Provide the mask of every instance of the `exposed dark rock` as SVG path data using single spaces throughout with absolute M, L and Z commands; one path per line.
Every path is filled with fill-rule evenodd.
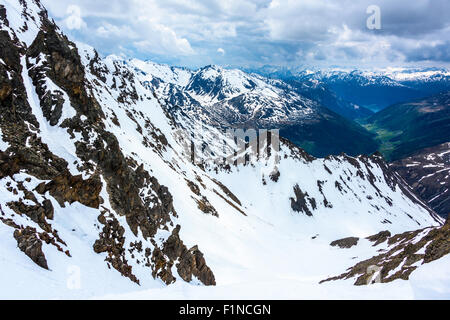
M 332 172 L 325 164 L 323 165 L 325 170 L 326 170 L 331 176 Z
M 247 214 L 234 203 L 226 198 L 216 190 L 214 188 L 214 193 L 218 195 L 221 198 L 228 204 L 235 209 L 245 216 L 247 216 Z
M 139 284 L 139 281 L 132 272 L 132 267 L 130 266 L 125 258 L 125 248 L 124 250 L 125 239 L 124 235 L 125 229 L 121 226 L 116 218 L 108 210 L 104 210 L 98 220 L 104 225 L 104 226 L 98 240 L 95 241 L 93 248 L 96 253 L 107 253 L 106 261 L 111 264 L 113 268 L 120 272 L 124 276 Z
M 349 237 L 337 240 L 336 240 L 330 243 L 331 246 L 337 246 L 341 248 L 352 248 L 350 247 L 355 246 L 358 244 L 359 238 L 355 237 Z
M 424 264 L 438 259 L 445 255 L 450 253 L 450 224 L 448 223 L 439 229 L 434 229 L 428 234 L 424 238 L 426 241 L 431 239 L 431 243 L 428 245 L 426 247 L 424 259 Z
M 42 250 L 42 242 L 39 238 L 35 228 L 27 227 L 23 229 L 16 229 L 14 232 L 14 238 L 16 239 L 19 249 L 22 251 L 39 266 L 45 269 L 48 269 L 47 261 L 44 254 Z
M 27 205 L 20 201 L 15 201 L 7 203 L 7 204 L 13 211 L 20 215 L 24 215 L 28 216 L 31 220 L 35 222 L 44 230 L 50 233 L 52 229 L 46 218 L 49 213 L 42 204 L 31 205 Z
M 46 75 L 50 78 L 69 95 L 71 104 L 79 113 L 84 115 L 93 122 L 99 121 L 104 115 L 100 107 L 93 97 L 88 95 L 85 85 L 85 73 L 76 46 L 60 33 L 56 25 L 47 19 L 43 19 L 42 27 L 32 45 L 28 48 L 27 53 L 28 62 L 30 58 L 38 59 L 41 54 L 45 54 L 47 62 L 42 64 L 42 67 L 37 67 L 30 69 L 29 73 L 37 90 L 44 113 L 48 110 L 48 105 L 58 103 L 53 96 L 51 101 L 45 97 L 47 93 L 42 85 L 42 78 Z M 50 115 L 50 117 L 57 118 L 57 115 Z
M 391 233 L 390 232 L 386 230 L 387 231 L 382 231 L 375 235 L 370 236 L 365 239 L 367 239 L 372 242 L 374 242 L 373 246 L 376 246 L 386 241 L 391 237 Z
M 191 181 L 186 179 L 186 181 L 188 185 L 191 190 L 195 195 L 200 196 L 200 189 L 197 184 Z
M 210 214 L 214 216 L 219 217 L 219 216 L 216 209 L 214 208 L 205 196 L 202 196 L 199 200 L 194 198 L 194 199 L 197 203 L 198 208 L 203 212 L 207 214 Z
M 277 169 L 269 175 L 270 179 L 275 182 L 278 182 L 279 176 L 280 178 L 280 173 L 278 169 Z
M 224 193 L 232 200 L 240 206 L 242 206 L 241 201 L 224 185 L 219 181 L 215 179 L 212 180 L 212 181 L 219 186 Z
M 293 189 L 295 195 L 295 199 L 291 197 L 290 199 L 291 203 L 291 207 L 294 211 L 298 212 L 302 212 L 306 214 L 308 216 L 312 216 L 312 213 L 308 206 L 306 201 L 309 200 L 309 201 L 314 209 L 315 207 L 315 200 L 310 198 L 309 198 L 307 193 L 303 193 L 299 186 L 295 185 Z
M 327 199 L 323 191 L 323 189 L 324 181 L 322 181 L 318 180 L 317 183 L 318 189 L 319 187 L 319 192 L 322 194 L 323 198 L 323 203 L 326 208 L 333 208 L 333 206 Z
M 43 205 L 46 218 L 47 218 L 51 220 L 54 218 L 54 209 L 52 204 L 50 200 L 49 199 L 45 199 L 42 204 Z
M 40 17 L 42 27 L 33 43 L 27 48 L 16 39 L 11 39 L 7 31 L 0 31 L 0 57 L 6 64 L 0 63 L 0 125 L 3 140 L 9 144 L 7 152 L 0 151 L 0 179 L 20 172 L 24 172 L 41 180 L 49 180 L 38 185 L 35 191 L 43 195 L 49 193 L 62 207 L 67 203 L 77 202 L 93 208 L 99 208 L 103 200 L 99 194 L 103 187 L 100 176 L 104 179 L 112 208 L 118 215 L 125 216 L 130 229 L 136 236 L 139 229 L 146 240 L 151 241 L 158 229 L 169 229 L 172 225 L 171 217 L 176 216 L 173 199 L 167 187 L 163 186 L 140 165 L 136 167 L 127 161 L 115 136 L 104 128 L 103 120 L 105 116 L 92 91 L 75 44 L 69 41 L 48 18 L 46 12 L 42 10 Z M 75 139 L 75 133 L 82 137 L 75 142 L 76 153 L 81 162 L 76 164 L 79 171 L 89 172 L 87 180 L 70 174 L 67 162 L 53 154 L 37 135 L 39 124 L 31 109 L 23 82 L 21 57 L 25 57 L 27 73 L 33 83 L 44 116 L 50 125 L 62 127 Z M 124 256 L 125 244 L 123 229 L 112 216 L 105 217 L 103 212 L 98 221 L 104 225 L 94 246 L 95 251 L 107 254 L 107 263 L 133 281 L 138 282 Z M 51 243 L 59 243 L 48 220 L 53 220 L 55 212 L 50 200 L 45 200 L 42 204 L 26 205 L 20 202 L 10 203 L 17 213 L 27 215 L 48 233 L 41 236 Z M 138 98 L 134 86 L 126 86 L 126 82 L 133 82 L 133 75 L 127 70 L 123 70 L 116 66 L 116 85 L 120 90 L 119 102 L 130 105 Z M 161 150 L 168 145 L 167 138 L 146 120 L 146 125 L 138 130 L 158 141 L 154 147 Z M 107 69 L 102 67 L 98 58 L 92 60 L 89 68 L 100 82 L 105 80 Z M 67 102 L 75 109 L 76 115 L 61 122 L 62 109 Z M 46 76 L 62 90 L 50 91 L 45 84 Z M 193 256 L 198 260 L 198 253 L 180 256 L 179 263 L 183 263 L 184 258 L 188 259 L 186 263 L 190 264 Z M 33 249 L 33 261 L 45 265 L 37 252 Z M 24 191 L 26 198 L 34 201 L 32 192 Z M 160 257 L 152 262 L 159 265 L 166 258 Z M 30 235 L 36 249 L 40 242 Z M 7 24 L 4 13 L 1 8 L 0 17 Z M 145 248 L 147 257 L 151 256 L 150 248 Z M 65 93 L 70 101 L 64 101 Z M 87 117 L 82 122 L 81 116 Z M 199 259 L 197 266 L 202 266 Z M 90 140 L 94 134 L 95 140 Z
M 335 181 L 335 186 L 342 194 L 343 188 L 339 181 Z
M 42 183 L 36 187 L 36 191 L 42 194 L 49 192 L 59 203 L 63 208 L 66 201 L 70 203 L 79 202 L 89 207 L 95 208 L 99 208 L 101 200 L 99 195 L 102 188 L 102 184 L 98 176 L 94 176 L 84 180 L 81 175 L 73 176 L 67 173 L 56 177 L 51 181 L 46 184 Z

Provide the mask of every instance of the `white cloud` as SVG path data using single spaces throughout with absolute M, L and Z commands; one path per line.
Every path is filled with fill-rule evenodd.
M 177 55 L 191 55 L 195 53 L 187 39 L 185 38 L 178 37 L 174 30 L 164 25 L 152 22 L 152 21 L 146 19 L 142 22 L 147 28 L 145 29 L 146 33 L 146 37 L 144 39 L 134 42 L 134 44 L 140 51 L 157 54 L 168 54 L 166 53 Z
M 294 1 L 286 0 L 273 0 L 267 8 L 262 10 L 262 16 L 267 27 L 269 35 L 272 40 L 315 40 L 313 41 L 322 40 L 327 36 L 327 30 L 331 24 L 335 22 L 337 13 L 342 12 L 343 7 L 336 1 L 331 1 L 327 0 L 323 1 L 311 0 Z
M 75 5 L 68 6 L 65 0 L 41 0 L 68 34 L 95 47 L 105 54 L 128 52 L 141 58 L 152 58 L 156 55 L 170 63 L 174 61 L 196 61 L 197 66 L 206 63 L 249 64 L 255 63 L 286 64 L 298 64 L 319 61 L 327 61 L 331 64 L 351 63 L 356 64 L 370 62 L 396 60 L 400 63 L 410 60 L 418 61 L 422 57 L 435 58 L 437 62 L 450 61 L 450 51 L 448 47 L 450 40 L 450 17 L 447 13 L 450 8 L 449 0 L 415 0 L 413 4 L 408 0 L 377 0 L 377 4 L 381 9 L 382 26 L 378 33 L 366 28 L 367 8 L 374 0 L 303 0 L 299 1 L 285 0 L 77 0 Z M 226 47 L 226 55 L 216 49 Z
M 218 48 L 217 51 L 219 53 L 222 55 L 225 55 L 225 50 L 222 48 Z
M 67 7 L 66 14 L 68 15 L 66 19 L 65 18 L 65 23 L 68 29 L 71 30 L 75 29 L 77 30 L 87 26 L 86 25 L 86 24 L 83 20 L 81 14 L 81 8 L 78 6 L 74 5 L 70 5 Z

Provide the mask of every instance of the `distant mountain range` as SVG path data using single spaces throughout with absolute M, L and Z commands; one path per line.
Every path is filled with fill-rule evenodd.
M 307 82 L 313 82 L 317 85 L 325 88 L 341 99 L 360 108 L 368 109 L 374 112 L 379 111 L 388 106 L 396 103 L 403 102 L 432 95 L 443 91 L 450 90 L 450 73 L 447 69 L 438 68 L 404 69 L 406 68 L 389 69 L 374 71 L 333 69 L 327 70 L 291 69 L 266 66 L 265 67 L 247 70 L 272 78 L 294 81 L 300 84 Z M 364 117 L 364 114 L 353 114 L 347 115 L 354 119 Z M 333 110 L 333 103 L 329 103 L 324 105 Z
M 161 99 L 171 105 L 179 107 L 191 116 L 218 127 L 251 128 L 278 128 L 283 136 L 318 157 L 344 152 L 350 155 L 373 152 L 379 150 L 389 159 L 398 159 L 424 147 L 428 147 L 444 142 L 443 133 L 448 133 L 448 100 L 436 101 L 432 98 L 418 98 L 443 89 L 450 88 L 449 72 L 442 69 L 405 69 L 374 72 L 362 71 L 313 71 L 305 70 L 294 73 L 283 68 L 280 74 L 274 68 L 261 70 L 262 76 L 254 72 L 248 73 L 238 69 L 228 69 L 217 66 L 207 66 L 196 70 L 192 70 L 136 60 L 125 61 L 114 57 L 109 57 L 133 66 L 138 72 L 140 80 L 153 88 Z M 406 105 L 417 104 L 417 99 L 429 105 L 439 103 L 441 108 L 425 115 L 421 112 L 414 115 L 402 106 Z M 405 104 L 390 105 L 392 102 L 407 100 Z M 375 114 L 371 109 L 386 109 Z M 406 130 L 405 121 L 409 121 Z
M 336 101 L 336 108 L 341 107 L 343 113 L 357 112 L 358 108 L 342 101 L 327 91 L 320 97 L 314 93 L 321 90 L 315 87 L 310 93 L 307 88 L 301 89 L 291 83 L 275 79 L 269 79 L 256 74 L 250 74 L 237 69 L 227 69 L 216 66 L 208 66 L 194 71 L 135 60 L 121 62 L 133 66 L 138 72 L 140 80 L 155 89 L 158 96 L 169 104 L 179 107 L 191 116 L 219 127 L 280 129 L 281 135 L 316 156 L 322 157 L 331 154 L 338 154 L 344 152 L 350 155 L 368 154 L 377 150 L 378 145 L 373 135 L 358 124 L 325 107 L 321 102 Z M 370 115 L 371 111 L 363 114 Z

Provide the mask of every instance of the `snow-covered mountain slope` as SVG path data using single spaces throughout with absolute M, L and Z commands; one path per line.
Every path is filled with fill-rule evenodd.
M 371 110 L 346 100 L 339 96 L 329 88 L 319 75 L 322 74 L 312 70 L 296 68 L 280 67 L 267 65 L 259 68 L 250 68 L 244 69 L 249 73 L 261 75 L 270 79 L 279 79 L 290 85 L 290 90 L 294 90 L 301 95 L 318 102 L 325 107 L 334 112 L 347 119 L 354 120 L 367 118 L 369 116 L 374 113 Z
M 315 288 L 316 292 L 329 289 L 342 298 L 342 284 L 319 285 L 319 281 L 341 272 L 358 261 L 377 254 L 370 246 L 347 252 L 328 246 L 331 241 L 348 236 L 365 237 L 383 230 L 398 233 L 442 224 L 443 220 L 416 197 L 400 177 L 391 171 L 379 155 L 351 157 L 345 155 L 316 159 L 283 138 L 278 151 L 275 132 L 255 145 L 250 138 L 250 149 L 238 150 L 243 138 L 231 136 L 191 115 L 185 109 L 171 103 L 154 83 L 155 77 L 143 82 L 142 70 L 114 57 L 102 59 L 92 47 L 71 42 L 48 17 L 38 0 L 28 1 L 9 0 L 0 7 L 0 148 L 0 298 L 85 298 L 149 290 L 146 297 L 179 297 L 181 291 L 190 299 L 206 292 L 222 294 L 222 298 L 231 298 L 231 288 L 241 288 L 252 293 L 270 283 L 275 288 L 290 288 L 293 299 L 300 288 Z M 180 68 L 177 78 L 158 67 L 158 72 L 178 85 L 187 79 Z M 346 283 L 345 287 L 349 297 L 361 292 Z M 397 292 L 399 296 L 404 293 L 401 283 Z M 203 285 L 216 285 L 218 290 L 207 288 Z M 238 92 L 224 91 L 230 97 Z
M 283 121 L 295 121 L 295 119 L 307 119 L 309 114 L 313 114 L 314 102 L 304 98 L 290 91 L 281 89 L 276 83 L 271 83 L 265 78 L 255 75 L 251 75 L 237 69 L 227 69 L 217 66 L 207 66 L 195 71 L 191 71 L 189 75 L 186 70 L 158 65 L 151 62 L 144 62 L 134 59 L 128 62 L 142 72 L 137 74 L 142 82 L 151 82 L 161 97 L 170 97 L 173 93 L 173 85 L 186 99 L 180 101 L 180 106 L 193 111 L 189 114 L 196 117 L 198 113 L 208 114 L 209 123 L 217 124 L 230 125 L 240 122 L 264 121 L 270 123 L 275 123 Z M 199 108 L 190 108 L 191 101 L 195 101 L 194 105 Z
M 419 81 L 423 82 L 446 81 L 450 81 L 450 73 L 448 70 L 441 68 L 409 69 L 407 68 L 389 68 L 379 72 L 387 76 L 396 81 L 404 83 L 404 82 Z
M 132 59 L 129 63 L 137 68 L 137 70 L 142 71 L 141 76 L 144 80 L 150 82 L 154 80 L 172 84 L 180 86 L 185 86 L 189 83 L 192 76 L 192 71 L 188 69 L 184 68 L 180 68 L 174 67 L 167 65 L 154 63 L 150 61 L 144 61 L 137 59 Z M 114 60 L 120 60 L 120 58 L 115 56 L 110 56 L 109 59 Z
M 413 155 L 404 159 L 396 161 L 390 164 L 390 167 L 401 175 L 421 198 L 427 201 L 428 205 L 434 209 L 438 213 L 445 218 L 449 215 L 450 211 L 450 141 L 439 145 L 421 150 L 417 152 Z
M 325 83 L 313 78 L 307 78 L 297 79 L 294 77 L 284 80 L 295 90 L 301 94 L 313 100 L 317 101 L 324 106 L 347 119 L 353 120 L 364 119 L 373 114 L 371 110 L 348 101 L 338 96 L 336 93 L 329 89 Z

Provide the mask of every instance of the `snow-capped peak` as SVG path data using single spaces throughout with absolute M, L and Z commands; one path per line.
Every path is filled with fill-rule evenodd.
M 128 62 L 134 67 L 143 72 L 143 80 L 151 81 L 155 78 L 159 79 L 164 82 L 176 85 L 183 87 L 187 85 L 192 75 L 192 71 L 186 68 L 179 68 L 170 66 L 166 64 L 161 64 L 155 63 L 151 61 L 144 61 L 137 59 L 132 59 Z

